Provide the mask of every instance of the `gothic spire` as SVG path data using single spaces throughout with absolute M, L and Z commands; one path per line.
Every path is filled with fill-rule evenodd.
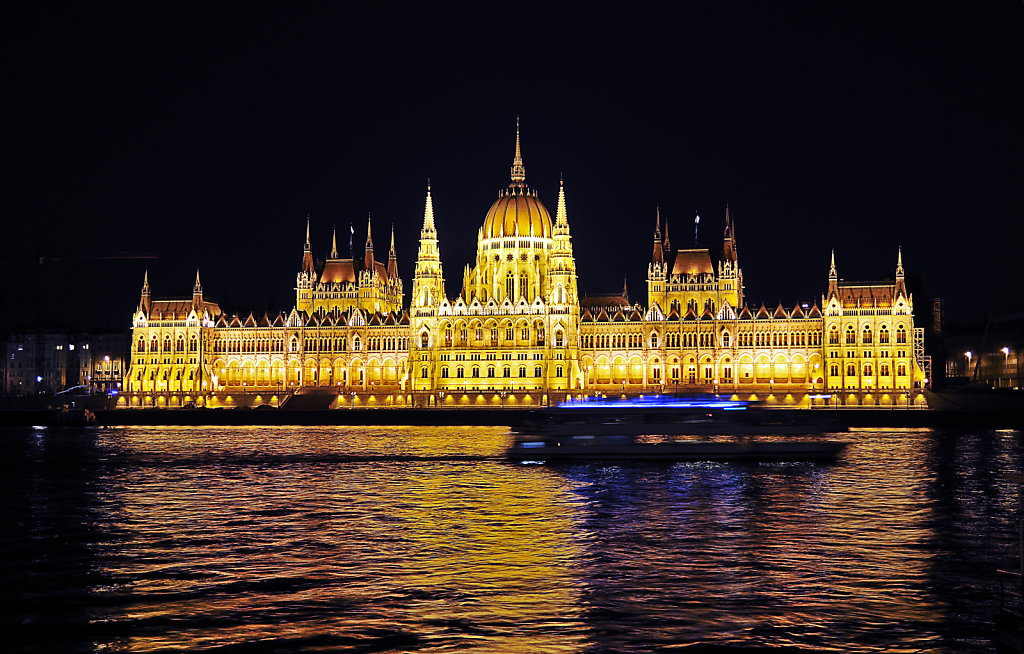
M 336 241 L 336 225 L 332 230 L 332 248 L 330 258 L 333 259 L 337 259 L 338 255 Z
M 654 236 L 654 240 L 652 256 L 652 262 L 658 264 L 664 263 L 664 253 L 661 239 L 660 222 L 660 207 L 656 207 L 656 227 Z
M 423 228 L 424 232 L 430 231 L 431 232 L 435 231 L 430 185 L 429 178 L 428 180 L 427 191 L 425 205 Z
M 829 280 L 837 279 L 837 275 L 835 263 L 834 248 L 831 254 L 831 260 L 829 274 Z
M 311 250 L 310 233 L 310 221 L 309 214 L 307 214 L 307 221 L 305 242 L 303 250 L 303 255 L 301 271 L 308 273 L 314 273 L 315 269 L 314 262 Z
M 905 278 L 902 260 L 902 256 L 901 247 L 898 250 L 898 258 L 896 272 L 895 294 L 897 297 L 902 296 L 906 297 L 907 293 L 905 283 Z
M 395 245 L 394 226 L 392 222 L 391 231 L 391 236 L 388 269 L 388 275 L 389 279 L 395 280 L 398 278 L 397 263 L 397 258 Z
M 568 226 L 564 191 L 564 181 L 560 176 L 560 183 L 556 215 L 556 226 Z
M 141 292 L 140 305 L 140 309 L 144 311 L 148 316 L 151 305 L 151 297 L 150 288 L 148 282 L 148 268 L 144 274 L 144 280 Z
M 668 220 L 666 219 L 664 223 L 664 243 L 663 247 L 665 251 L 671 250 L 669 232 Z
M 374 267 L 373 250 L 371 223 L 371 217 L 368 212 L 368 217 L 367 238 L 365 248 L 365 268 L 372 271 Z
M 511 182 L 510 187 L 521 188 L 525 187 L 525 170 L 522 159 L 520 145 L 519 117 L 517 115 L 516 122 L 516 139 L 515 154 L 511 171 Z
M 197 309 L 203 304 L 203 295 L 202 286 L 200 280 L 199 269 L 197 268 L 192 300 L 193 308 Z

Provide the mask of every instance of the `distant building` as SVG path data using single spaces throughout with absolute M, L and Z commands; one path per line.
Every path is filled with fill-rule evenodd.
M 122 382 L 128 347 L 127 334 L 108 333 L 96 334 L 72 332 L 60 329 L 42 329 L 17 332 L 8 335 L 4 344 L 3 393 L 9 396 L 42 395 L 56 393 L 76 387 L 82 387 L 82 391 L 105 392 L 118 390 Z
M 1009 314 L 1000 316 L 994 316 L 984 324 L 967 328 L 950 326 L 944 331 L 945 372 L 948 384 L 976 384 L 997 388 L 1024 388 L 1024 369 L 1021 365 L 1024 348 L 1024 314 Z
M 672 248 L 667 225 L 657 215 L 648 273 L 646 306 L 630 301 L 624 288 L 621 296 L 579 296 L 564 184 L 560 186 L 554 221 L 536 191 L 527 187 L 518 131 L 509 185 L 485 213 L 474 261 L 462 270 L 459 294 L 447 297 L 432 198 L 428 185 L 409 308 L 404 308 L 393 235 L 387 264 L 376 261 L 369 224 L 363 258 L 339 256 L 335 237 L 325 264 L 314 261 L 308 223 L 293 309 L 276 315 L 228 315 L 205 297 L 197 274 L 191 299 L 152 300 L 147 275 L 133 320 L 131 363 L 122 406 L 278 404 L 292 391 L 334 393 L 334 406 L 533 406 L 598 394 L 713 393 L 788 405 L 823 404 L 823 393 L 846 405 L 891 405 L 923 402 L 920 393 L 928 376 L 922 329 L 914 327 L 913 300 L 905 287 L 902 254 L 897 253 L 895 281 L 854 283 L 838 279 L 834 255 L 822 301 L 787 307 L 747 306 L 733 220 L 727 208 L 721 248 Z

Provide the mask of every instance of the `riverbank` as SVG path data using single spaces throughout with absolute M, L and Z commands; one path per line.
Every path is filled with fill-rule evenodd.
M 95 412 L 97 426 L 165 425 L 174 426 L 230 425 L 235 426 L 290 425 L 470 425 L 514 427 L 541 417 L 547 409 L 437 409 L 410 408 L 406 409 L 374 409 L 299 411 L 280 409 L 130 409 L 100 410 Z M 890 428 L 964 428 L 977 429 L 1024 428 L 1024 411 L 939 411 L 924 409 L 823 409 L 771 409 L 771 415 L 780 419 L 811 420 L 827 416 L 831 420 L 847 427 Z M 57 414 L 50 411 L 0 411 L 0 426 L 60 425 Z

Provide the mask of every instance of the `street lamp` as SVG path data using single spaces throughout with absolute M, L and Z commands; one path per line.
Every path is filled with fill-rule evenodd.
M 437 392 L 438 402 L 438 409 L 443 408 L 443 402 L 445 395 L 444 391 L 439 391 Z
M 1004 365 L 1003 372 L 1007 379 L 1007 387 L 1009 385 L 1008 362 L 1009 346 L 1003 346 L 1000 351 L 1004 354 Z
M 966 376 L 970 376 L 971 359 L 973 355 L 972 351 L 966 351 L 964 354 L 967 359 L 967 371 Z

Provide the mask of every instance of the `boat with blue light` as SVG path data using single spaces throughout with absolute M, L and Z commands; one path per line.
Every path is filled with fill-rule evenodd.
M 633 399 L 591 399 L 564 403 L 540 413 L 515 428 L 518 433 L 553 436 L 592 435 L 645 435 L 649 434 L 702 436 L 721 435 L 737 435 L 744 436 L 771 435 L 790 436 L 843 432 L 848 428 L 826 412 L 790 411 L 765 408 L 747 402 L 710 397 L 689 398 L 661 396 L 649 396 Z

